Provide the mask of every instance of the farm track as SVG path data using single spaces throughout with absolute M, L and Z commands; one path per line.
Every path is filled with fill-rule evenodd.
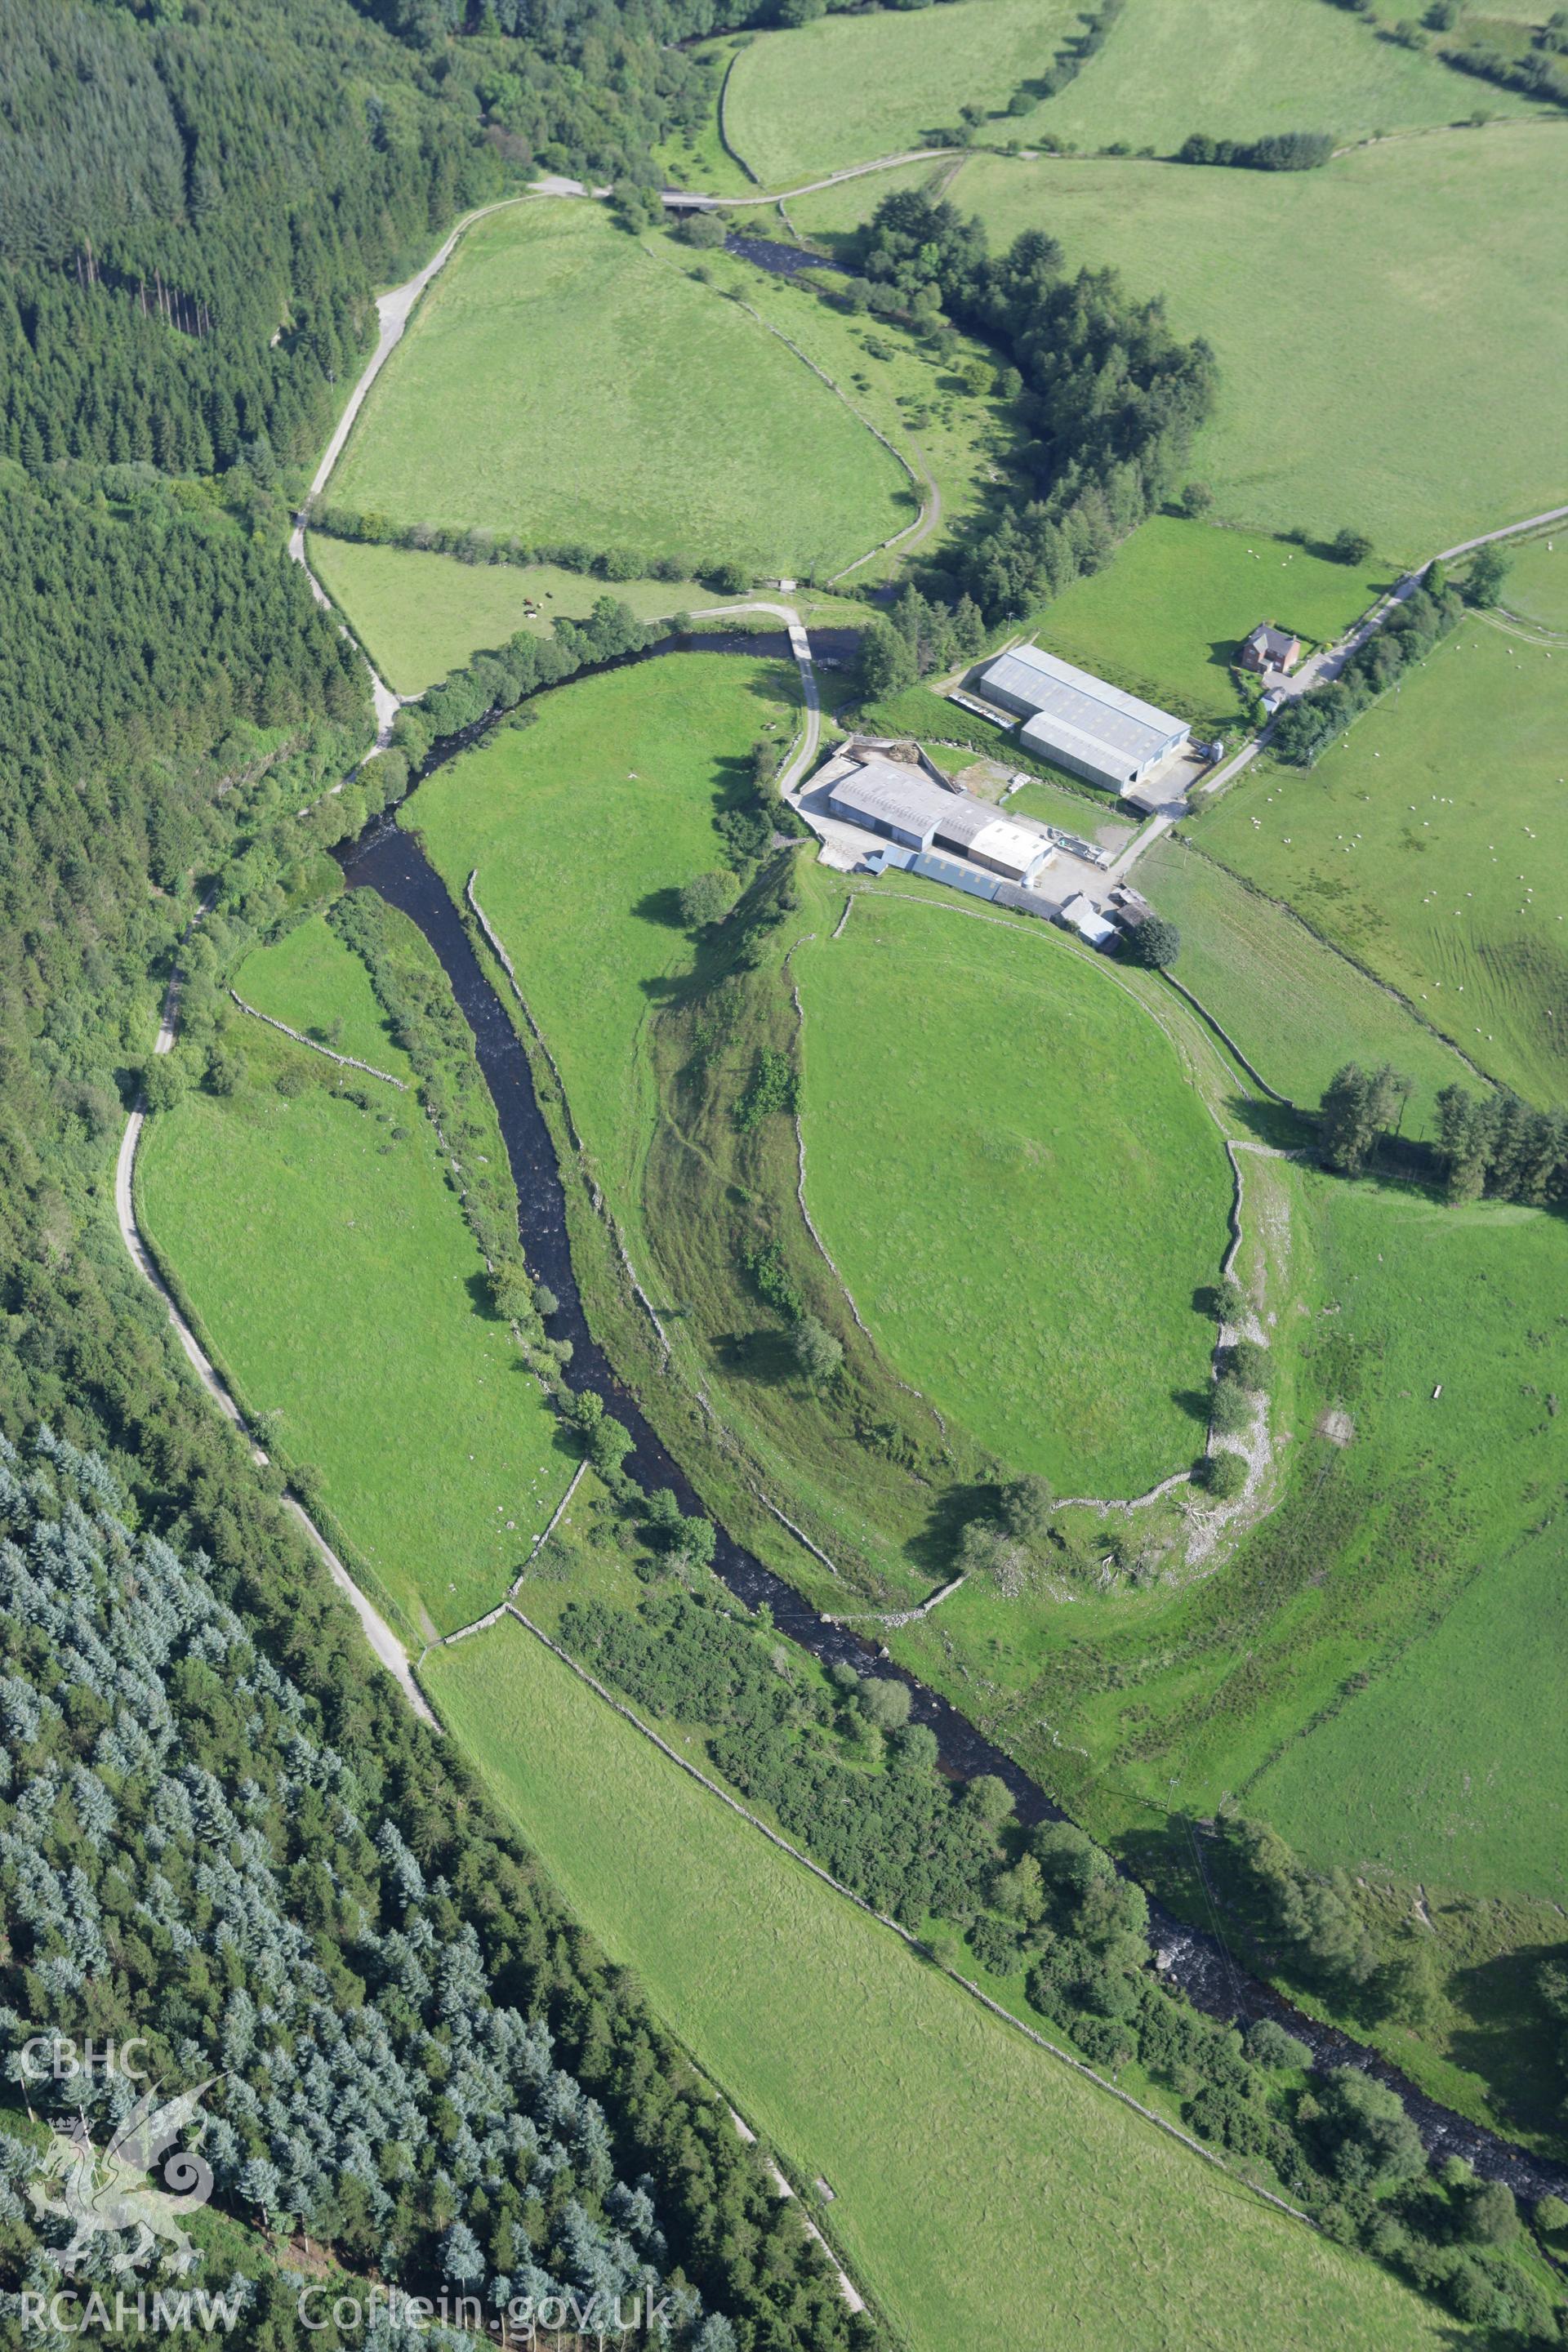
M 1208 1939 L 1154 1906 L 1166 1974 L 1203 2006 L 1227 2015 L 1239 2004 L 1245 2013 L 1285 2013 L 1313 2047 L 1320 2063 L 1363 2064 L 1400 2089 L 1431 2152 L 1468 2155 L 1486 2177 L 1508 2179 L 1521 2194 L 1535 2196 L 1568 2191 L 1568 2176 L 1428 2099 L 1391 2065 L 1337 2031 L 1300 2017 L 1265 1988 L 1240 1978 L 1219 1934 Z M 404 332 L 420 297 L 472 222 L 505 206 L 551 194 L 588 196 L 606 193 L 560 183 L 484 207 L 459 222 L 421 273 L 377 302 L 382 329 L 375 352 L 356 385 L 310 487 L 312 499 L 324 488 L 377 374 Z M 143 1115 L 139 1108 L 128 1122 L 117 1171 L 116 1201 L 124 1244 L 146 1279 L 162 1293 L 183 1349 L 220 1409 L 243 1430 L 239 1410 L 184 1321 L 135 1225 L 132 1173 Z M 1015 1791 L 1026 1818 L 1042 1818 L 1058 1811 L 1043 1790 L 943 1700 L 905 1675 L 915 1693 L 917 1718 L 932 1722 L 964 1770 L 995 1769 Z M 436 1721 L 412 1676 L 405 1651 L 296 1502 L 287 1501 L 353 1604 L 375 1649 L 424 1719 Z M 761 207 L 912 163 L 952 159 L 947 150 L 916 149 L 849 166 L 786 190 L 730 198 L 683 197 L 678 190 L 664 193 L 696 209 Z M 759 1577 L 789 1599 L 780 1627 L 824 1655 L 820 1642 L 849 1643 L 832 1621 L 816 1617 L 793 1588 L 752 1560 Z M 1363 636 L 1418 585 L 1426 565 L 1402 581 L 1387 600 L 1325 656 L 1303 685 L 1334 674 Z M 819 711 L 807 643 L 804 656 L 796 649 L 807 701 L 802 745 L 791 759 L 791 776 L 808 771 L 819 737 Z M 1457 544 L 1436 560 L 1449 560 L 1568 517 L 1568 508 L 1560 508 Z M 384 747 L 401 702 L 368 663 L 374 692 L 379 749 Z M 1268 744 L 1267 727 L 1210 781 L 1208 791 L 1227 782 Z M 305 571 L 319 603 L 331 605 L 306 560 L 303 509 L 289 540 L 289 552 Z M 178 1012 L 178 979 L 172 980 L 156 1050 L 165 1054 L 173 1044 Z M 1106 878 L 1119 878 L 1165 827 L 1159 819 L 1146 828 Z M 940 497 L 928 474 L 933 509 L 911 525 L 910 545 L 925 540 L 940 520 Z M 770 606 L 790 624 L 793 643 L 800 617 L 792 607 Z M 620 1410 L 626 1411 L 625 1394 L 605 1365 Z M 742 1560 L 750 1559 L 721 1529 L 721 1541 Z M 503 1601 L 479 1623 L 489 1623 L 508 1606 Z M 1241 1171 L 1231 1152 L 1239 1192 Z M 1337 655 L 1335 669 L 1321 666 Z

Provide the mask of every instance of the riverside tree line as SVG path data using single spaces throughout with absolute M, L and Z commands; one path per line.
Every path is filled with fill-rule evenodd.
M 1207 2018 L 1163 1985 L 1151 1961 L 1147 1900 L 1102 1849 L 1069 1822 L 1021 1825 L 1006 1785 L 991 1775 L 955 1784 L 939 1770 L 934 1734 L 910 1720 L 910 1691 L 900 1679 L 842 1663 L 820 1676 L 810 1660 L 714 1591 L 654 1570 L 654 1590 L 634 1612 L 595 1600 L 569 1606 L 560 1633 L 574 1654 L 648 1714 L 702 1726 L 710 1763 L 829 1872 L 924 1939 L 942 1963 L 1004 1980 L 1022 1975 L 1029 2005 L 1099 2068 L 1114 2073 L 1135 2059 L 1178 2105 L 1184 2126 L 1242 2165 L 1259 2166 L 1340 2242 L 1360 2245 L 1467 2319 L 1513 2328 L 1521 2346 L 1559 2342 L 1551 2300 L 1507 2251 L 1521 2231 L 1514 2198 L 1505 2186 L 1478 2182 L 1461 2159 L 1436 2173 L 1396 2094 L 1356 2069 L 1310 2070 L 1309 2050 L 1269 2016 L 1241 2030 Z M 1413 1938 L 1385 1958 L 1373 1948 L 1343 1874 L 1312 1873 L 1267 1826 L 1227 1813 L 1215 1827 L 1213 1870 L 1236 1916 L 1275 1965 L 1375 2016 L 1408 2015 L 1430 1996 L 1426 1948 Z M 1003 1496 L 1003 1514 L 1038 1532 L 1039 1499 L 1024 1481 Z

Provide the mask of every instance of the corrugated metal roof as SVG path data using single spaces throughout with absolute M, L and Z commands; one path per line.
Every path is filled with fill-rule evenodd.
M 919 875 L 987 900 L 994 898 L 1000 885 L 997 878 L 975 871 L 953 859 L 928 850 L 915 856 L 910 870 Z
M 940 829 L 944 837 L 953 845 L 967 847 L 995 821 L 996 812 L 990 805 L 955 794 L 944 796 L 946 803 L 940 814 Z
M 994 903 L 1043 919 L 1052 911 L 1048 902 L 1019 885 L 1000 880 L 994 894 Z
M 1033 646 L 1022 646 L 998 657 L 982 673 L 982 683 L 992 691 L 1029 706 L 1035 714 L 1023 730 L 1024 740 L 1037 742 L 1048 752 L 1052 742 L 1110 772 L 1131 775 L 1187 731 L 1184 721 Z
M 860 765 L 829 786 L 831 803 L 856 815 L 892 824 L 906 832 L 925 835 L 957 804 L 956 796 L 942 790 L 912 765 L 874 759 Z
M 1018 822 L 1001 818 L 989 805 L 967 801 L 959 803 L 952 816 L 944 815 L 937 827 L 931 846 L 947 847 L 984 864 L 994 864 L 1020 877 L 1055 856 L 1054 845 L 1043 826 L 1026 821 Z

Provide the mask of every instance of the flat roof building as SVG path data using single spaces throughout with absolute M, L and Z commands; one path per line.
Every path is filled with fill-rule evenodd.
M 998 656 L 981 672 L 980 683 L 989 700 L 1022 717 L 1018 739 L 1030 750 L 1077 775 L 1120 793 L 1145 780 L 1152 772 L 1187 745 L 1187 723 L 1037 647 L 1027 644 Z
M 854 753 L 855 764 L 829 782 L 826 807 L 830 814 L 916 852 L 943 852 L 1011 882 L 1023 883 L 1055 858 L 1055 845 L 1047 828 L 1031 818 L 1002 816 L 994 807 L 956 788 L 944 788 L 914 764 L 871 753 Z

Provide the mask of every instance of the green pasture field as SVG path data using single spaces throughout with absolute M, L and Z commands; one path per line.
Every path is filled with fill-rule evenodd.
M 973 338 L 962 338 L 950 361 L 939 359 L 924 342 L 896 322 L 847 313 L 822 298 L 813 286 L 763 270 L 742 257 L 721 252 L 701 257 L 716 286 L 738 295 L 788 336 L 836 383 L 867 422 L 886 435 L 913 468 L 924 500 L 933 481 L 941 502 L 940 533 L 945 533 L 979 506 L 1012 446 L 1013 422 L 998 403 L 973 392 L 959 372 L 969 360 L 995 358 Z M 867 583 L 900 567 L 904 548 L 855 566 L 854 582 Z M 736 215 L 738 226 L 771 237 L 779 226 L 764 215 Z M 672 238 L 668 250 L 686 260 L 689 250 Z M 908 490 L 910 502 L 901 521 L 913 521 L 915 491 Z M 852 21 L 868 25 L 880 20 L 867 16 Z
M 1309 1853 L 1486 1895 L 1568 1898 L 1568 1780 L 1561 1696 L 1568 1638 L 1562 1575 L 1562 1435 L 1549 1401 L 1568 1390 L 1568 1225 L 1560 1215 L 1504 1204 L 1450 1209 L 1374 1187 L 1331 1187 L 1321 1179 L 1324 1294 L 1342 1309 L 1333 1349 L 1362 1390 L 1357 1442 L 1342 1458 L 1376 1500 L 1394 1485 L 1425 1483 L 1428 1523 L 1461 1573 L 1457 1582 L 1440 1556 L 1427 1563 L 1426 1593 L 1411 1592 L 1411 1623 L 1363 1653 L 1368 1687 L 1339 1694 L 1327 1720 L 1306 1722 L 1244 1795 Z
M 825 2218 L 854 2273 L 914 2352 L 960 2343 L 1072 2339 L 1089 2351 L 1133 2344 L 1226 2352 L 1266 2341 L 1309 2347 L 1436 2345 L 1446 2326 L 1382 2273 L 1262 2204 L 991 2014 L 693 1781 L 514 1622 L 508 1622 L 426 1662 L 430 1695 L 580 1918 L 647 1987 L 651 2001 L 804 2185 L 820 2175 L 835 2191 Z
M 1401 1131 L 1420 1140 L 1434 1133 L 1434 1097 L 1448 1083 L 1475 1086 L 1474 1075 L 1449 1045 L 1424 1027 L 1400 1002 L 1274 902 L 1242 886 L 1229 871 L 1167 837 L 1147 852 L 1135 872 L 1138 886 L 1179 928 L 1183 941 L 1175 973 L 1237 1042 L 1267 1082 L 1307 1108 L 1314 1108 L 1337 1069 L 1350 1060 L 1373 1067 L 1390 1061 L 1417 1081 Z
M 1554 1708 L 1563 1667 L 1551 1614 L 1537 1622 L 1540 1563 L 1523 1546 L 1561 1495 L 1561 1436 L 1546 1399 L 1568 1393 L 1568 1221 L 1505 1203 L 1452 1209 L 1412 1189 L 1263 1161 L 1247 1168 L 1253 1217 L 1289 1230 L 1289 1280 L 1265 1292 L 1284 1402 L 1274 1421 L 1286 1485 L 1279 1504 L 1216 1576 L 1186 1584 L 1180 1570 L 1133 1598 L 1088 1596 L 1054 1614 L 964 1591 L 934 1618 L 893 1637 L 909 1664 L 957 1694 L 949 1645 L 985 1672 L 985 1724 L 1105 1835 L 1141 1835 L 1157 1811 L 1208 1816 L 1226 1799 L 1274 1818 L 1277 1759 L 1282 1828 L 1322 1860 L 1384 1864 L 1464 1892 L 1560 1893 L 1568 1876 L 1563 1781 L 1538 1765 L 1524 1729 Z M 1403 1770 L 1380 1708 L 1387 1686 L 1410 1717 L 1426 1706 L 1428 1774 Z M 1497 1727 L 1512 1705 L 1522 1730 L 1513 1764 L 1498 1769 Z M 1447 1779 L 1436 1769 L 1437 1744 L 1468 1722 L 1477 1762 L 1450 1747 Z M 1359 1771 L 1329 1804 L 1328 1775 L 1336 1761 Z M 1489 1637 L 1465 1647 L 1459 1633 L 1486 1607 Z M 1459 1774 L 1471 1772 L 1461 1837 L 1453 1825 Z M 1388 1750 L 1375 1775 L 1366 1759 L 1376 1743 Z
M 1269 536 L 1163 515 L 1152 518 L 1127 540 L 1105 571 L 1076 583 L 1051 604 L 1037 635 L 1050 650 L 1179 713 L 1210 734 L 1236 728 L 1246 713 L 1231 674 L 1244 638 L 1258 622 L 1272 622 L 1301 638 L 1305 652 L 1340 636 L 1394 581 L 1388 565 L 1347 566 Z
M 1010 99 L 1051 67 L 1079 22 L 1068 0 L 954 0 L 954 4 L 907 13 L 885 10 L 861 16 L 828 16 L 803 27 L 761 34 L 743 49 L 730 77 L 725 116 L 731 142 L 765 187 L 782 187 L 850 163 L 924 144 L 934 130 L 957 125 L 959 105 L 972 102 L 1003 115 Z
M 1530 539 L 1506 549 L 1510 569 L 1501 592 L 1501 603 L 1507 611 L 1549 630 L 1568 630 L 1568 525 L 1567 521 L 1552 532 Z
M 1210 1115 L 1161 1030 L 1110 976 L 1051 935 L 964 919 L 962 910 L 863 896 L 838 940 L 819 939 L 794 958 L 805 1012 L 803 1112 L 810 1210 L 866 1321 L 900 1373 L 1012 1466 L 1040 1472 L 1067 1492 L 1136 1493 L 1192 1461 L 1197 1435 L 1188 1399 L 1206 1387 L 1214 1326 L 1194 1308 L 1194 1292 L 1218 1278 L 1231 1180 Z
M 448 555 L 313 536 L 310 540 L 310 565 L 351 621 L 376 668 L 396 692 L 419 695 L 483 647 L 496 646 L 521 631 L 548 635 L 553 617 L 584 618 L 605 594 L 627 604 L 643 620 L 724 602 L 694 582 L 631 581 L 613 583 L 552 566 L 470 565 Z M 530 601 L 539 609 L 531 616 L 523 608 Z
M 1308 773 L 1261 763 L 1196 822 L 1198 845 L 1268 894 L 1287 901 L 1321 935 L 1395 986 L 1490 1076 L 1545 1107 L 1568 1100 L 1568 849 L 1561 822 L 1568 709 L 1568 661 L 1477 620 L 1464 623 L 1399 693 L 1386 696 Z
M 795 1016 L 778 961 L 802 930 L 836 920 L 840 908 L 804 854 L 795 861 L 801 909 L 764 940 L 767 969 L 729 984 L 724 938 L 699 946 L 678 922 L 679 887 L 725 856 L 713 818 L 726 798 L 746 799 L 746 753 L 760 735 L 790 740 L 798 717 L 795 667 L 718 655 L 679 654 L 571 685 L 540 699 L 538 723 L 441 769 L 405 810 L 457 898 L 470 873 L 562 1073 L 572 1119 L 586 1148 L 581 1174 L 602 1190 L 650 1295 L 667 1307 L 674 1366 L 650 1354 L 646 1317 L 627 1306 L 626 1286 L 569 1146 L 564 1150 L 579 1270 L 596 1329 L 716 1510 L 776 1564 L 810 1578 L 813 1559 L 761 1511 L 754 1489 L 793 1496 L 852 1562 L 873 1558 L 899 1602 L 919 1599 L 932 1579 L 901 1549 L 930 1517 L 930 1486 L 887 1456 L 868 1456 L 848 1425 L 794 1377 L 788 1347 L 742 1262 L 759 1219 L 784 1234 L 819 1314 L 849 1319 L 798 1218 L 793 1127 L 774 1118 L 755 1139 L 741 1137 L 733 1116 L 761 1046 L 792 1048 Z M 913 1404 L 875 1364 L 863 1365 L 881 1420 L 899 1425 Z M 692 1392 L 703 1389 L 747 1452 L 717 1446 Z M 928 1443 L 940 1434 L 928 1407 L 912 1409 Z
M 773 335 L 687 273 L 663 243 L 645 247 L 597 205 L 558 203 L 514 207 L 476 224 L 432 287 L 372 393 L 331 487 L 334 499 L 402 521 L 481 526 L 537 541 L 580 541 L 594 549 L 683 558 L 691 568 L 727 559 L 774 574 L 829 573 L 878 543 L 910 517 L 901 469 L 837 397 Z
M 150 1123 L 138 1161 L 139 1215 L 161 1262 L 172 1271 L 247 1412 L 281 1412 L 281 1446 L 289 1463 L 313 1465 L 331 1516 L 400 1613 L 410 1638 L 467 1623 L 500 1600 L 563 1491 L 572 1465 L 556 1442 L 556 1423 L 506 1328 L 483 1303 L 483 1268 L 431 1128 L 415 1100 L 374 1079 L 343 1073 L 251 1022 L 240 1035 L 251 1068 L 248 1086 L 227 1099 L 195 1091 Z M 307 1062 L 319 1083 L 287 1099 L 272 1082 L 284 1065 Z M 334 1090 L 340 1075 L 372 1097 L 369 1112 Z
M 1163 296 L 1174 328 L 1209 340 L 1219 358 L 1218 409 L 1194 447 L 1188 471 L 1214 487 L 1216 520 L 1326 539 L 1348 522 L 1371 536 L 1380 559 L 1403 563 L 1563 502 L 1559 393 L 1568 367 L 1563 242 L 1554 232 L 1568 126 L 1545 121 L 1430 135 L 1360 150 L 1321 171 L 1275 174 L 1126 162 L 1031 161 L 977 153 L 963 165 L 951 194 L 962 213 L 981 215 L 997 249 L 1028 227 L 1058 236 L 1070 263 L 1116 267 L 1133 293 Z M 883 187 L 880 175 L 797 201 L 790 210 L 803 234 L 842 232 L 870 213 Z M 1300 0 L 1301 11 L 1364 40 L 1363 29 L 1321 0 Z
M 1192 131 L 1240 140 L 1289 131 L 1327 131 L 1342 142 L 1458 122 L 1481 107 L 1495 117 L 1539 113 L 1535 102 L 1460 74 L 1434 57 L 1392 43 L 1349 12 L 1301 0 L 1129 0 L 1106 45 L 1074 80 L 1022 129 L 1046 131 L 1071 145 L 1090 151 L 1116 142 L 1173 153 Z
M 1105 47 L 1058 96 L 1043 100 L 1033 85 L 1064 50 L 1079 20 L 1056 1 L 1043 11 L 1026 0 L 958 0 L 960 5 L 820 19 L 804 27 L 762 35 L 742 50 L 730 78 L 725 115 L 731 141 L 765 187 L 784 187 L 845 164 L 921 145 L 936 131 L 956 125 L 961 104 L 984 106 L 993 118 L 986 139 L 1051 137 L 1089 152 L 1116 142 L 1172 154 L 1194 130 L 1239 140 L 1285 131 L 1328 131 L 1342 141 L 1456 123 L 1475 110 L 1474 85 L 1436 58 L 1377 37 L 1372 27 L 1297 0 L 1282 8 L 1265 0 L 1131 0 Z M 1492 115 L 1528 115 L 1541 111 L 1530 100 L 1487 86 L 1482 96 Z M 1007 114 L 1008 101 L 1020 90 L 1037 101 L 1021 118 Z
M 794 667 L 721 654 L 679 654 L 570 685 L 538 701 L 538 723 L 521 732 L 505 731 L 442 769 L 421 788 L 406 812 L 458 902 L 475 867 L 478 897 L 513 961 L 524 992 L 558 1059 L 576 1124 L 618 1202 L 635 1217 L 638 1172 L 655 1115 L 654 1088 L 638 1045 L 662 994 L 694 965 L 693 940 L 679 925 L 677 892 L 689 878 L 723 865 L 723 846 L 712 822 L 752 742 L 772 729 L 782 744 L 794 733 L 796 688 Z
M 1561 1904 L 1568 1889 L 1562 1791 L 1568 1786 L 1568 1715 L 1562 1705 L 1563 1670 L 1568 1656 L 1568 1595 L 1560 1528 L 1554 1528 L 1482 1564 L 1433 1632 L 1413 1643 L 1388 1673 L 1289 1748 L 1249 1790 L 1248 1801 L 1310 1857 L 1383 1869 L 1488 1896 L 1530 1895 Z
M 353 1056 L 412 1086 L 416 1073 L 376 999 L 364 964 L 318 915 L 298 924 L 279 940 L 251 952 L 236 975 L 237 992 L 256 1008 L 338 1052 Z M 256 1041 L 257 1031 L 248 1025 L 236 1034 L 241 1048 Z

